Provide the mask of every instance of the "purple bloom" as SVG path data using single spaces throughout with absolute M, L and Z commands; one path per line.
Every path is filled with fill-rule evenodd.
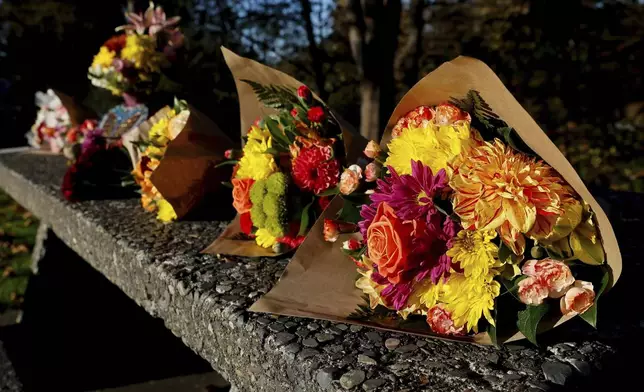
M 82 143 L 82 151 L 86 150 L 91 146 L 95 144 L 104 143 L 104 138 L 102 137 L 103 133 L 103 129 L 94 129 L 87 132 Z
M 447 178 L 445 170 L 441 170 L 434 176 L 430 168 L 419 161 L 411 161 L 412 175 L 398 175 L 392 167 L 388 167 L 390 175 L 384 179 L 377 182 L 377 190 L 371 197 L 372 203 L 379 203 L 385 201 L 395 210 L 400 218 L 405 220 L 418 219 L 425 217 L 434 207 L 433 199 L 435 195 L 441 192 L 447 185 Z
M 408 281 L 408 283 L 390 284 L 383 290 L 382 290 L 381 294 L 386 304 L 393 307 L 396 311 L 403 309 L 406 305 L 410 295 L 412 291 L 412 283 Z

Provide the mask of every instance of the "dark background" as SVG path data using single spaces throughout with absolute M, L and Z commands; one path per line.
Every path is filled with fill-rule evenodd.
M 562 150 L 591 187 L 644 192 L 644 158 L 641 154 L 644 124 L 644 93 L 642 86 L 644 7 L 641 1 L 616 1 L 544 0 L 388 1 L 389 6 L 400 3 L 400 16 L 392 53 L 385 44 L 373 46 L 370 61 L 390 65 L 394 85 L 385 89 L 386 76 L 375 76 L 376 84 L 382 81 L 385 98 L 379 109 L 384 113 L 422 76 L 461 53 L 479 58 L 489 64 Z M 159 0 L 169 16 L 180 14 L 187 40 L 182 65 L 170 76 L 184 87 L 180 94 L 216 121 L 229 135 L 238 136 L 238 111 L 234 86 L 218 48 L 222 44 L 241 54 L 278 67 L 313 87 L 336 110 L 357 127 L 360 120 L 360 84 L 365 81 L 351 54 L 349 32 L 365 20 L 382 24 L 384 1 L 316 0 Z M 0 93 L 1 131 L 0 148 L 25 144 L 23 136 L 35 118 L 34 92 L 54 86 L 101 111 L 118 101 L 105 92 L 92 89 L 85 73 L 100 45 L 113 34 L 114 27 L 122 24 L 126 0 L 0 0 Z M 362 3 L 365 19 L 356 19 L 354 5 Z M 135 1 L 137 10 L 145 9 L 147 1 Z

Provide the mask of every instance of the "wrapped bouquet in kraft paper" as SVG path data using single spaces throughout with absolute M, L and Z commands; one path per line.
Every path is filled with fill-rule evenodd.
M 537 333 L 561 324 L 577 315 L 595 327 L 600 295 L 615 284 L 621 272 L 621 254 L 609 220 L 573 168 L 487 65 L 473 58 L 461 57 L 446 63 L 419 81 L 401 100 L 390 119 L 381 143 L 371 141 L 363 152 L 370 162 L 357 168 L 339 184 L 340 195 L 334 199 L 295 254 L 276 286 L 251 307 L 251 311 L 325 319 L 453 340 L 483 344 L 498 344 L 525 338 L 536 344 Z
M 256 257 L 263 256 L 276 256 L 297 248 L 304 239 L 313 224 L 339 190 L 338 185 L 344 168 L 359 157 L 366 142 L 302 83 L 281 72 L 246 58 L 241 57 L 222 47 L 223 54 L 235 80 L 239 98 L 241 117 L 242 150 L 228 152 L 228 163 L 234 169 L 230 181 L 233 188 L 233 205 L 238 215 L 219 237 L 203 253 Z
M 49 89 L 45 92 L 36 92 L 35 99 L 38 110 L 36 119 L 30 131 L 25 135 L 30 145 L 38 150 L 58 154 L 63 153 L 67 156 L 66 150 L 70 149 L 79 142 L 78 139 L 83 136 L 88 127 L 96 126 L 96 115 L 89 109 L 85 107 L 70 96 L 56 90 Z
M 178 219 L 229 219 L 233 217 L 232 208 L 221 208 L 231 203 L 230 191 L 221 184 L 230 178 L 230 167 L 218 166 L 225 158 L 225 152 L 233 147 L 233 143 L 218 127 L 213 121 L 186 102 L 175 99 L 174 108 L 164 107 L 144 123 L 123 135 L 123 144 L 128 150 L 134 169 L 132 173 L 135 181 L 140 187 L 142 205 L 146 210 L 157 213 L 157 218 L 165 223 Z

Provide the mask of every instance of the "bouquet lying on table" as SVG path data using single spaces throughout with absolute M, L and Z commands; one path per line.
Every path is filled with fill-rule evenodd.
M 342 170 L 351 159 L 348 154 L 358 146 L 355 136 L 309 88 L 286 74 L 235 54 L 222 47 L 224 56 L 236 82 L 240 104 L 243 147 L 241 151 L 227 151 L 228 161 L 223 164 L 234 164 L 230 184 L 233 189 L 233 205 L 238 215 L 218 239 L 206 249 L 205 253 L 251 256 L 275 256 L 298 247 L 337 190 Z
M 468 58 L 459 58 L 424 78 L 404 97 L 393 115 L 382 143 L 370 142 L 363 153 L 371 160 L 363 166 L 351 165 L 338 183 L 342 200 L 334 200 L 322 221 L 316 224 L 321 235 L 306 240 L 273 290 L 256 303 L 251 310 L 331 319 L 482 343 L 497 343 L 524 337 L 535 343 L 537 328 L 544 329 L 578 315 L 595 326 L 598 296 L 619 276 L 621 260 L 613 232 L 605 215 L 566 160 L 484 64 Z M 358 267 L 353 274 L 338 259 L 337 247 Z M 295 292 L 307 300 L 291 299 Z M 305 260 L 315 254 L 315 263 Z M 329 246 L 319 243 L 321 236 Z
M 260 247 L 272 249 L 277 253 L 297 247 L 321 210 L 328 204 L 331 193 L 338 183 L 344 154 L 340 128 L 323 103 L 313 98 L 309 89 L 303 85 L 296 89 L 270 85 L 266 86 L 248 81 L 264 104 L 279 110 L 276 114 L 266 115 L 251 127 L 245 138 L 245 144 L 234 167 L 231 181 L 233 188 L 234 207 L 240 216 L 240 222 L 243 233 L 254 238 Z M 237 153 L 230 151 L 232 157 Z
M 174 109 L 164 108 L 154 116 L 146 136 L 142 141 L 136 142 L 136 146 L 141 150 L 140 157 L 137 162 L 132 173 L 136 182 L 140 187 L 142 206 L 148 211 L 157 211 L 157 219 L 163 222 L 168 222 L 178 218 L 172 206 L 161 194 L 151 181 L 151 176 L 159 165 L 165 154 L 169 143 L 176 138 L 185 125 L 190 114 L 185 101 L 175 100 Z

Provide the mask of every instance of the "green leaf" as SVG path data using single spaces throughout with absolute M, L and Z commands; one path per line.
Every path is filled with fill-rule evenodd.
M 517 292 L 518 290 L 518 285 L 520 281 L 528 277 L 524 275 L 521 275 L 519 276 L 513 280 L 504 279 L 500 279 L 501 282 L 507 291 L 509 293 L 513 296 L 518 300 L 519 300 Z
M 512 250 L 502 241 L 501 241 L 498 252 L 498 257 L 501 262 L 512 262 L 511 258 L 513 254 Z
M 305 205 L 302 211 L 300 222 L 299 236 L 300 235 L 305 235 L 309 225 L 310 220 L 310 216 L 309 212 L 315 200 L 315 199 Z
M 358 205 L 349 200 L 344 199 L 344 204 L 342 208 L 338 213 L 338 219 L 347 222 L 356 224 L 362 219 L 360 215 L 360 210 L 358 207 Z
M 276 156 L 277 156 L 281 153 L 279 151 L 273 148 L 268 148 L 263 152 L 266 154 L 270 154 Z
M 326 196 L 337 195 L 339 192 L 339 190 L 337 186 L 336 187 L 330 188 L 324 191 L 317 194 L 317 196 Z
M 594 303 L 587 311 L 579 315 L 580 317 L 594 328 L 596 328 L 597 318 L 597 308 L 598 300 L 607 287 L 610 280 L 610 273 L 606 268 L 601 280 L 599 288 L 596 292 Z
M 527 305 L 525 310 L 518 312 L 517 327 L 529 341 L 536 345 L 537 345 L 536 336 L 538 324 L 549 309 L 549 305 L 546 303 L 537 306 Z
M 238 160 L 226 160 L 228 161 L 224 161 L 214 166 L 216 168 L 217 168 L 229 165 L 234 165 L 238 163 Z
M 265 118 L 265 123 L 274 141 L 279 145 L 287 149 L 290 142 L 279 127 L 279 123 L 275 120 L 269 117 Z

